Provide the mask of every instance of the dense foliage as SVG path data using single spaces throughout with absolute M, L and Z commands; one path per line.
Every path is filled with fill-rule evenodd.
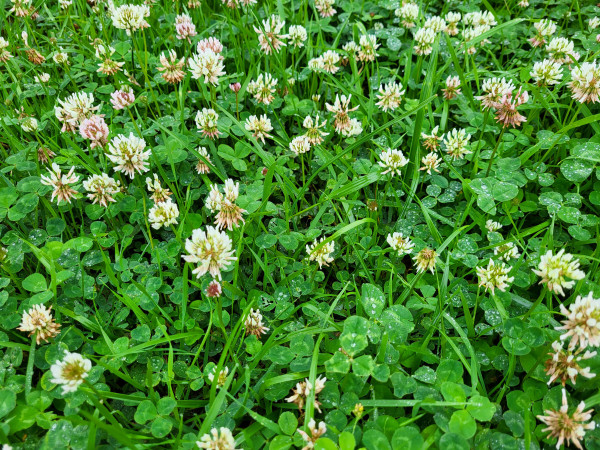
M 99 0 L 10 0 L 0 9 L 1 157 L 0 192 L 0 442 L 11 448 L 409 449 L 534 449 L 565 445 L 600 449 L 600 431 L 596 431 L 600 334 L 600 108 L 600 6 L 577 0 L 438 1 L 342 0 L 150 0 L 136 5 Z

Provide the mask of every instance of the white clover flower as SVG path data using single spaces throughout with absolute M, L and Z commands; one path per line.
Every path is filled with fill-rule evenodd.
M 254 137 L 261 140 L 264 145 L 265 142 L 265 138 L 269 138 L 273 137 L 268 133 L 273 130 L 272 126 L 271 121 L 265 113 L 259 117 L 252 115 L 247 118 L 245 124 L 245 130 L 252 132 Z
M 223 61 L 219 54 L 216 53 L 208 49 L 207 50 L 192 56 L 189 60 L 189 65 L 192 78 L 197 79 L 204 77 L 204 82 L 211 84 L 216 87 L 219 83 L 218 77 L 225 75 L 225 73 Z
M 108 203 L 117 201 L 112 197 L 120 191 L 120 181 L 117 181 L 110 177 L 105 172 L 100 175 L 92 175 L 82 183 L 84 188 L 88 193 L 87 197 L 95 203 L 97 203 L 104 207 L 108 207 Z
M 172 194 L 168 188 L 163 188 L 159 179 L 158 175 L 155 173 L 152 178 L 148 177 L 145 179 L 147 188 L 151 195 L 152 200 L 156 203 L 161 203 L 166 201 Z
M 216 366 L 212 368 L 212 369 L 208 374 L 208 378 L 211 383 L 215 382 L 216 379 L 217 387 L 220 387 L 219 388 L 225 385 L 229 372 L 229 368 L 225 366 L 224 368 L 220 370 L 220 371 L 217 377 L 216 374 Z
M 359 49 L 357 55 L 357 59 L 360 61 L 370 62 L 375 60 L 378 55 L 376 51 L 379 46 L 376 41 L 376 36 L 368 34 L 369 35 L 361 35 L 359 42 Z
M 600 88 L 600 65 L 594 61 L 592 62 L 584 62 L 578 67 L 574 67 L 571 72 L 571 76 L 572 80 L 569 84 L 572 94 L 572 98 L 581 103 L 595 103 L 599 102 Z
M 460 80 L 458 76 L 448 76 L 445 82 L 446 88 L 442 89 L 443 94 L 445 99 L 450 100 L 456 97 L 461 94 L 461 90 L 459 89 L 460 85 Z
M 394 110 L 399 107 L 402 100 L 402 97 L 405 92 L 401 83 L 393 81 L 388 83 L 380 86 L 377 96 L 378 101 L 376 105 L 385 112 Z
M 309 256 L 309 261 L 315 261 L 319 264 L 319 268 L 322 268 L 322 266 L 327 266 L 335 259 L 331 256 L 335 249 L 335 241 L 330 241 L 323 245 L 318 249 L 316 248 L 326 239 L 322 237 L 320 241 L 316 240 L 311 244 L 306 246 L 306 250 Z
M 216 450 L 236 450 L 235 445 L 235 441 L 231 432 L 228 428 L 222 427 L 218 428 L 212 428 L 210 432 L 203 435 L 200 440 L 196 442 L 197 447 L 201 449 Z
M 306 116 L 303 122 L 303 126 L 307 131 L 305 135 L 311 145 L 317 145 L 323 143 L 324 137 L 329 134 L 320 129 L 326 126 L 326 121 L 324 120 L 320 122 L 318 113 L 313 121 L 312 116 Z
M 453 129 L 444 135 L 443 143 L 445 144 L 446 148 L 446 152 L 455 160 L 459 159 L 463 159 L 466 154 L 473 153 L 467 148 L 471 135 L 466 133 L 464 129 Z
M 38 128 L 38 122 L 36 118 L 32 117 L 26 117 L 22 120 L 21 125 L 21 127 L 24 131 L 29 132 L 35 132 Z
M 496 288 L 504 292 L 509 285 L 514 281 L 514 277 L 509 277 L 508 274 L 512 268 L 503 263 L 495 264 L 493 260 L 490 259 L 487 267 L 477 267 L 476 270 L 479 280 L 479 286 L 483 286 L 486 291 L 491 290 L 493 295 Z
M 552 39 L 546 47 L 546 49 L 548 52 L 552 61 L 561 64 L 570 64 L 578 60 L 580 56 L 579 53 L 574 51 L 574 43 L 568 39 L 559 37 Z
M 94 99 L 93 94 L 89 94 L 84 92 L 80 92 L 72 94 L 63 100 L 58 99 L 58 103 L 62 106 L 55 106 L 55 117 L 63 124 L 62 131 L 74 131 L 79 128 L 80 124 L 83 120 L 91 117 L 99 107 L 97 106 L 93 106 Z
M 306 444 L 303 448 L 303 450 L 308 450 L 314 448 L 316 442 L 320 437 L 326 433 L 327 429 L 326 425 L 323 421 L 319 421 L 318 428 L 315 421 L 312 417 L 308 424 L 309 434 L 300 429 L 297 430 Z
M 169 197 L 165 202 L 161 202 L 154 205 L 149 211 L 148 219 L 152 227 L 153 228 L 158 230 L 162 227 L 167 227 L 171 225 L 176 225 L 179 214 L 178 206 Z
M 563 76 L 562 74 L 561 65 L 546 58 L 545 60 L 535 63 L 531 72 L 530 73 L 531 76 L 539 86 L 549 86 L 559 84 Z
M 202 111 L 198 111 L 195 118 L 196 125 L 198 129 L 202 132 L 202 137 L 207 137 L 211 139 L 215 139 L 221 134 L 218 129 L 218 120 L 219 116 L 215 110 L 211 109 L 203 108 Z
M 351 137 L 359 135 L 363 130 L 361 122 L 357 119 L 355 118 L 351 118 L 347 127 L 342 130 L 340 134 L 345 137 Z
M 110 1 L 109 6 L 109 12 L 110 12 L 113 24 L 116 28 L 125 30 L 128 36 L 130 36 L 132 32 L 149 27 L 149 25 L 145 18 L 150 16 L 150 8 L 146 5 L 140 5 L 128 4 L 122 5 L 117 8 Z
M 401 19 L 402 25 L 406 28 L 411 28 L 415 26 L 415 23 L 419 15 L 419 6 L 415 3 L 411 1 L 406 1 L 408 2 L 403 3 L 401 7 L 395 10 L 395 15 Z
M 149 171 L 149 158 L 152 150 L 144 151 L 146 144 L 145 140 L 137 137 L 131 132 L 127 138 L 125 135 L 119 135 L 111 140 L 108 147 L 108 151 L 106 155 L 113 164 L 115 164 L 114 170 L 117 172 L 123 172 L 133 179 L 136 173 L 143 173 Z
M 429 18 L 428 18 L 423 25 L 423 28 L 428 28 L 437 33 L 444 31 L 446 28 L 446 21 L 441 17 L 437 16 L 433 16 Z
M 564 289 L 570 289 L 575 285 L 576 281 L 583 279 L 585 277 L 585 273 L 579 269 L 580 264 L 578 259 L 575 259 L 570 253 L 565 253 L 565 249 L 561 249 L 557 254 L 553 254 L 552 250 L 548 250 L 546 254 L 542 256 L 537 270 L 532 271 L 542 279 L 539 284 L 546 284 L 549 291 L 565 296 Z
M 436 35 L 434 31 L 430 28 L 420 28 L 415 34 L 414 39 L 418 45 L 414 46 L 415 54 L 420 55 L 428 55 L 431 53 L 433 48 L 432 45 L 434 43 Z
M 277 84 L 278 80 L 272 77 L 272 75 L 268 73 L 263 74 L 261 73 L 256 80 L 250 82 L 247 87 L 248 92 L 254 95 L 254 98 L 260 103 L 269 104 L 274 100 L 275 87 Z
M 588 28 L 591 30 L 589 31 L 594 30 L 600 26 L 600 18 L 596 16 L 592 17 L 594 18 L 589 19 L 588 24 Z
M 414 247 L 413 243 L 409 237 L 404 237 L 402 233 L 396 232 L 390 233 L 387 237 L 387 241 L 391 248 L 397 252 L 398 256 L 400 256 L 411 253 Z
M 455 12 L 448 12 L 445 17 L 447 24 L 445 31 L 449 36 L 456 36 L 458 33 L 458 24 L 462 18 L 461 13 Z
M 297 25 L 290 26 L 288 36 L 289 40 L 289 44 L 296 48 L 300 48 L 304 46 L 304 43 L 308 38 L 306 29 L 303 26 Z
M 305 135 L 301 135 L 293 138 L 289 145 L 290 150 L 297 156 L 309 152 L 311 148 L 310 139 Z
M 519 258 L 520 254 L 515 244 L 511 242 L 507 242 L 506 244 L 499 245 L 494 248 L 494 255 L 508 262 L 512 259 L 516 259 Z
M 543 19 L 533 25 L 536 30 L 536 35 L 532 38 L 529 39 L 529 41 L 533 47 L 539 47 L 546 43 L 546 38 L 552 36 L 556 31 L 556 24 L 552 20 L 548 19 Z
M 320 58 L 321 63 L 319 70 L 329 73 L 334 74 L 338 72 L 339 68 L 340 67 L 336 65 L 340 63 L 340 57 L 338 53 L 331 50 L 327 50 Z
M 502 225 L 498 222 L 491 220 L 493 219 L 488 219 L 486 222 L 485 226 L 486 228 L 489 232 L 493 232 L 498 230 L 502 228 Z
M 438 169 L 442 161 L 440 157 L 435 152 L 431 152 L 424 156 L 421 161 L 424 165 L 418 170 L 425 170 L 430 176 L 434 172 L 439 172 Z
M 201 229 L 197 229 L 193 230 L 191 239 L 186 239 L 185 248 L 188 254 L 181 256 L 185 261 L 191 263 L 198 263 L 198 265 L 192 272 L 199 278 L 208 272 L 214 278 L 221 280 L 221 269 L 227 269 L 236 258 L 232 246 L 232 242 L 228 235 L 211 226 L 207 226 L 205 231 Z
M 491 108 L 500 108 L 503 98 L 512 93 L 515 87 L 511 80 L 507 81 L 503 78 L 492 78 L 488 79 L 485 79 L 482 85 L 482 90 L 484 95 L 474 97 L 481 102 L 484 110 Z
M 62 361 L 58 361 L 51 366 L 50 371 L 52 375 L 52 379 L 50 380 L 52 383 L 62 385 L 62 391 L 63 395 L 71 392 L 75 392 L 89 374 L 92 367 L 91 361 L 85 358 L 80 354 L 76 353 L 71 353 L 65 350 L 65 355 Z
M 563 330 L 566 332 L 560 336 L 561 340 L 565 340 L 570 338 L 569 348 L 572 349 L 578 346 L 582 349 L 589 347 L 600 347 L 600 299 L 594 299 L 592 291 L 586 296 L 577 296 L 575 302 L 570 305 L 568 310 L 564 305 L 560 305 L 561 312 L 566 316 L 566 320 L 562 320 L 563 326 L 555 328 L 558 330 Z
M 181 14 L 176 16 L 175 23 L 176 37 L 180 40 L 186 40 L 191 44 L 191 38 L 197 35 L 196 29 L 194 25 L 190 16 L 186 14 Z
M 405 157 L 402 151 L 395 149 L 388 148 L 388 149 L 383 151 L 379 156 L 380 160 L 378 164 L 385 169 L 382 173 L 384 174 L 389 173 L 393 176 L 396 175 L 400 175 L 401 171 L 400 169 L 408 164 L 409 160 Z

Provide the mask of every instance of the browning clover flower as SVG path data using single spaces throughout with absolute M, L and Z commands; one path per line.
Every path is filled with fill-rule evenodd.
M 315 7 L 318 11 L 321 17 L 325 18 L 330 17 L 336 14 L 337 12 L 333 7 L 335 0 L 314 0 Z
M 21 323 L 17 330 L 25 332 L 29 332 L 29 336 L 35 335 L 37 345 L 39 345 L 42 340 L 48 342 L 48 338 L 53 338 L 59 334 L 59 329 L 61 325 L 55 322 L 51 314 L 52 306 L 48 308 L 41 304 L 36 304 L 27 311 L 23 312 Z
M 299 411 L 302 411 L 308 397 L 313 389 L 312 384 L 307 377 L 304 381 L 298 382 L 296 386 L 292 391 L 292 395 L 286 399 L 287 402 L 297 404 Z M 320 376 L 315 379 L 314 394 L 314 407 L 321 413 L 320 407 L 321 403 L 317 399 L 317 395 L 324 389 L 326 380 L 328 379 L 325 377 Z
M 553 341 L 552 346 L 553 352 L 548 353 L 552 357 L 546 361 L 545 366 L 546 374 L 550 377 L 548 383 L 549 385 L 556 380 L 559 380 L 564 387 L 568 379 L 575 386 L 577 376 L 579 375 L 590 379 L 596 376 L 591 372 L 589 367 L 581 368 L 580 362 L 594 357 L 596 352 L 585 351 L 581 347 L 574 352 L 570 349 L 563 349 L 563 343 L 559 341 Z
M 584 411 L 585 407 L 585 402 L 580 402 L 575 411 L 571 414 L 568 413 L 569 407 L 566 395 L 566 391 L 563 387 L 562 394 L 562 407 L 558 410 L 549 409 L 544 411 L 546 415 L 539 415 L 536 417 L 548 427 L 542 431 L 549 432 L 548 438 L 557 438 L 557 449 L 564 444 L 568 445 L 572 444 L 581 450 L 583 450 L 580 440 L 583 440 L 586 430 L 591 430 L 595 428 L 595 422 L 589 422 L 592 416 L 592 410 Z
M 48 186 L 52 186 L 53 190 L 51 200 L 52 202 L 57 197 L 57 204 L 59 204 L 63 201 L 71 203 L 71 198 L 78 192 L 70 186 L 76 184 L 80 177 L 74 174 L 75 167 L 71 167 L 70 171 L 66 174 L 63 174 L 58 164 L 53 163 L 48 175 L 41 175 L 41 183 Z
M 129 107 L 135 100 L 135 96 L 132 89 L 128 86 L 123 86 L 120 90 L 114 91 L 111 95 L 111 104 L 115 110 L 121 110 Z
M 455 98 L 462 93 L 460 89 L 459 90 L 460 85 L 460 81 L 458 76 L 448 76 L 445 83 L 447 88 L 442 89 L 444 99 L 450 100 Z
M 213 213 L 218 211 L 214 222 L 218 229 L 222 229 L 226 228 L 231 231 L 235 227 L 239 226 L 239 222 L 244 222 L 243 215 L 246 211 L 235 204 L 239 194 L 239 183 L 234 183 L 233 179 L 226 179 L 224 186 L 224 196 L 219 190 L 217 186 L 213 184 L 204 205 Z
M 427 271 L 425 270 L 430 270 L 433 274 L 435 271 L 437 252 L 431 249 L 426 247 L 419 251 L 415 257 L 413 258 L 417 264 L 417 273 L 421 273 Z
M 176 16 L 175 23 L 175 27 L 177 39 L 182 40 L 186 40 L 191 44 L 191 38 L 197 35 L 196 29 L 194 25 L 190 16 L 186 14 L 181 14 Z
M 308 428 L 310 435 L 304 431 L 300 429 L 297 430 L 306 444 L 301 450 L 309 450 L 313 449 L 317 440 L 326 433 L 327 429 L 326 425 L 323 421 L 319 422 L 318 428 L 314 419 L 312 417 L 308 424 Z
M 322 143 L 324 139 L 329 133 L 326 133 L 320 129 L 326 126 L 326 119 L 320 122 L 319 118 L 319 114 L 317 114 L 314 120 L 311 116 L 306 116 L 303 122 L 303 126 L 307 131 L 305 135 L 310 145 L 318 145 Z
M 287 38 L 287 35 L 281 33 L 286 23 L 278 16 L 273 14 L 268 18 L 262 21 L 262 29 L 258 28 L 254 25 L 254 31 L 257 33 L 260 46 L 263 52 L 268 55 L 272 52 L 278 53 L 281 48 L 287 44 L 283 40 Z
M 262 315 L 259 310 L 250 309 L 249 313 L 245 320 L 244 324 L 246 332 L 246 335 L 253 335 L 260 339 L 262 334 L 266 334 L 269 330 L 269 328 L 264 326 L 262 320 Z
M 348 113 L 357 109 L 359 107 L 350 108 L 351 95 L 347 96 L 344 95 L 340 96 L 336 94 L 335 100 L 333 105 L 327 103 L 326 106 L 327 110 L 335 114 L 334 121 L 334 127 L 337 133 L 341 133 L 352 128 L 352 124 Z
M 175 84 L 180 82 L 184 79 L 185 75 L 183 68 L 185 64 L 185 57 L 178 60 L 175 50 L 168 50 L 168 57 L 162 52 L 159 59 L 161 64 L 157 69 L 161 74 L 162 78 L 168 83 Z
M 232 242 L 228 235 L 224 232 L 220 232 L 217 228 L 211 226 L 207 226 L 205 231 L 201 229 L 197 229 L 193 230 L 191 239 L 186 239 L 185 248 L 188 254 L 181 256 L 185 261 L 191 263 L 198 263 L 198 265 L 192 272 L 199 278 L 208 272 L 214 278 L 221 280 L 221 270 L 226 269 L 230 266 L 231 262 L 237 260 L 232 249 Z
M 80 134 L 83 138 L 91 140 L 92 142 L 90 146 L 91 148 L 100 147 L 104 147 L 108 141 L 109 130 L 102 116 L 94 115 L 89 118 L 82 121 L 79 128 Z
M 151 197 L 154 202 L 157 203 L 165 202 L 172 195 L 171 191 L 167 188 L 163 188 L 161 184 L 157 174 L 154 174 L 152 179 L 148 177 L 145 180 L 148 191 L 152 193 Z
M 198 174 L 206 174 L 210 173 L 210 167 L 206 164 L 205 160 L 209 163 L 213 164 L 212 163 L 210 156 L 206 147 L 198 147 L 197 151 L 204 159 L 200 158 L 196 166 L 196 171 L 197 169 Z

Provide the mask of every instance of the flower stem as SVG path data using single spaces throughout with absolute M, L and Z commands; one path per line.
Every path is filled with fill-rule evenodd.
M 31 337 L 31 342 L 26 373 L 25 394 L 26 398 L 31 391 L 34 365 L 35 358 L 36 344 L 36 332 Z
M 507 128 L 503 127 L 492 154 L 488 167 L 486 171 L 486 177 L 488 176 L 492 166 L 495 156 L 504 133 L 506 129 Z

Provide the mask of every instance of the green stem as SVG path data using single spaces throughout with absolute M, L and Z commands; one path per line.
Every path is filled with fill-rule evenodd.
M 503 127 L 492 154 L 486 173 L 486 177 L 488 176 L 492 166 L 495 156 L 504 133 L 507 127 Z
M 31 391 L 34 365 L 35 358 L 36 344 L 36 332 L 31 338 L 31 342 L 26 373 L 25 394 L 26 398 Z

